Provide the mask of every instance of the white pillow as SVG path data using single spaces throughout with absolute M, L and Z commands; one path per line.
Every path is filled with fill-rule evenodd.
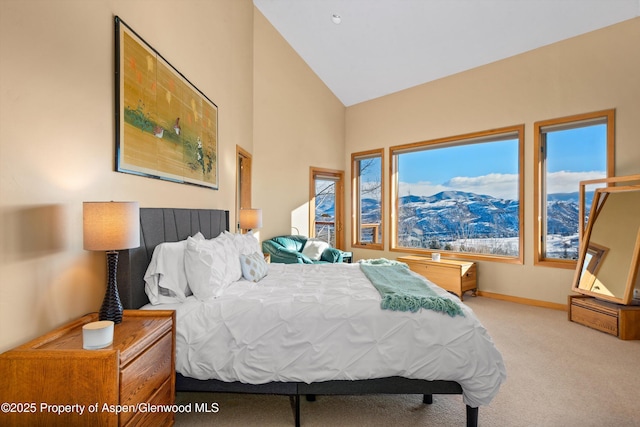
M 229 245 L 228 250 L 229 250 L 228 263 L 228 269 L 227 274 L 230 281 L 233 282 L 242 279 L 242 273 L 240 255 L 248 255 L 256 252 L 261 253 L 260 245 L 256 237 L 252 234 L 235 234 L 225 231 L 216 238 L 226 241 L 224 242 Z
M 210 240 L 218 240 L 218 243 L 223 244 L 226 252 L 226 259 L 227 261 L 225 279 L 226 284 L 240 280 L 242 277 L 242 272 L 240 264 L 240 253 L 231 233 L 224 232 L 214 239 Z
M 219 295 L 225 286 L 229 283 L 226 278 L 227 270 L 227 257 L 228 249 L 223 239 L 199 240 L 188 238 L 186 243 L 185 260 L 185 270 L 189 285 L 194 296 L 200 300 L 205 300 Z
M 226 231 L 222 234 L 231 240 L 234 244 L 238 251 L 239 255 L 248 255 L 256 252 L 261 253 L 261 248 L 259 243 L 256 237 L 252 233 L 242 234 L 237 233 L 233 234 Z
M 240 259 L 242 268 L 242 274 L 245 279 L 250 281 L 257 282 L 267 275 L 268 268 L 268 264 L 266 262 L 262 253 L 257 252 L 247 255 L 240 255 Z
M 147 269 L 144 277 L 145 285 L 145 291 L 151 304 L 155 305 L 165 303 L 180 303 L 193 293 L 189 287 L 185 271 L 184 258 L 187 240 L 175 242 L 165 242 L 156 246 L 153 253 L 151 261 Z M 198 240 L 204 240 L 204 236 L 199 232 L 193 237 Z
M 305 244 L 303 248 L 302 253 L 311 259 L 316 261 L 320 260 L 322 254 L 326 249 L 330 247 L 329 243 L 320 240 L 314 239 L 308 239 Z

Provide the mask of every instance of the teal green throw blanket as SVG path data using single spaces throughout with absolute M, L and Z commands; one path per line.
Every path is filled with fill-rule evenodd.
M 437 295 L 422 279 L 411 274 L 407 264 L 382 258 L 382 259 L 360 261 L 360 267 L 363 272 L 382 296 L 381 308 L 390 310 L 415 312 L 423 308 L 445 313 L 452 317 L 459 315 L 464 316 L 460 306 L 454 301 Z

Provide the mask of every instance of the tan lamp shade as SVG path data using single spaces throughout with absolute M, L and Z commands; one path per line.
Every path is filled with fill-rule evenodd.
M 139 208 L 138 202 L 83 202 L 83 246 L 85 250 L 108 251 L 140 247 L 140 231 Z
M 239 216 L 239 223 L 240 229 L 244 229 L 249 230 L 258 228 L 262 227 L 262 213 L 261 209 L 250 209 L 240 209 Z

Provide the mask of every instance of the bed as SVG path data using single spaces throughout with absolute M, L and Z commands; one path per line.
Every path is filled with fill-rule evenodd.
M 380 369 L 360 369 L 361 361 L 368 363 L 368 353 L 389 354 L 395 345 L 389 346 L 385 351 L 354 349 L 358 363 L 347 361 L 343 366 L 313 375 L 304 373 L 306 364 L 320 363 L 316 367 L 327 365 L 323 356 L 308 356 L 309 351 L 304 351 L 287 365 L 296 366 L 296 373 L 262 372 L 258 368 L 226 363 L 230 368 L 217 373 L 218 378 L 209 378 L 206 372 L 200 373 L 201 361 L 189 365 L 190 357 L 184 357 L 185 350 L 180 354 L 176 350 L 176 390 L 287 395 L 291 397 L 295 425 L 300 426 L 300 396 L 306 396 L 311 401 L 317 395 L 388 394 L 422 394 L 424 403 L 431 403 L 433 394 L 462 394 L 466 405 L 467 426 L 477 426 L 478 407 L 488 403 L 495 395 L 506 376 L 501 356 L 469 308 L 460 303 L 464 311 L 465 322 L 471 322 L 471 331 L 462 332 L 454 341 L 478 341 L 477 347 L 486 346 L 488 354 L 478 358 L 479 348 L 454 347 L 444 365 L 451 363 L 461 372 L 468 370 L 457 379 L 446 371 L 439 373 L 438 368 L 422 366 L 421 361 L 409 360 L 406 367 L 394 368 L 395 358 L 387 360 Z M 180 242 L 200 233 L 206 239 L 211 239 L 229 230 L 229 212 L 224 210 L 159 208 L 142 208 L 140 212 L 141 230 L 141 246 L 121 253 L 118 270 L 118 287 L 123 306 L 132 309 L 176 309 L 178 330 L 184 317 L 202 318 L 202 313 L 234 307 L 230 298 L 235 298 L 240 313 L 265 300 L 268 293 L 282 291 L 283 285 L 278 275 L 298 276 L 307 274 L 325 278 L 323 283 L 303 286 L 295 291 L 301 310 L 290 310 L 282 303 L 270 313 L 288 320 L 288 312 L 317 310 L 304 299 L 317 299 L 310 286 L 321 286 L 324 291 L 320 299 L 342 301 L 345 297 L 343 289 L 349 288 L 354 303 L 334 304 L 331 310 L 340 305 L 349 305 L 349 310 L 358 312 L 376 292 L 371 286 L 367 290 L 360 275 L 358 265 L 306 266 L 275 264 L 269 266 L 269 273 L 258 286 L 252 282 L 244 281 L 230 286 L 212 308 L 190 296 L 184 303 L 151 305 L 145 289 L 144 277 L 157 245 L 166 242 Z M 351 337 L 342 337 L 341 333 L 331 334 L 336 339 L 367 340 L 371 318 L 358 325 L 358 319 L 348 321 L 350 328 L 356 331 Z M 248 363 L 260 364 L 260 358 L 271 360 L 278 358 L 258 350 L 254 354 L 241 350 Z M 311 328 L 314 320 L 307 324 L 304 315 L 296 318 L 296 333 Z M 392 316 L 405 316 L 405 323 L 413 323 L 421 313 L 396 313 Z M 275 342 L 283 333 L 274 334 L 268 328 L 258 333 Z M 238 327 L 237 323 L 220 329 L 215 337 Z M 332 269 L 312 272 L 293 270 L 307 267 Z M 437 322 L 447 322 L 447 314 L 427 314 L 438 318 Z M 351 275 L 345 281 L 349 286 L 339 286 L 341 274 Z M 261 327 L 259 321 L 253 326 L 246 326 L 246 334 Z M 212 342 L 203 346 L 214 348 L 224 347 L 219 342 Z M 225 362 L 224 357 L 212 362 L 212 366 Z M 334 318 L 349 316 L 348 312 L 335 314 Z M 378 333 L 382 335 L 394 335 L 387 330 Z M 200 330 L 217 327 L 203 325 Z M 285 323 L 276 327 L 290 329 Z M 440 289 L 449 298 L 457 299 Z M 427 328 L 422 325 L 418 333 Z M 234 379 L 233 372 L 241 379 Z M 181 335 L 192 333 L 182 331 Z

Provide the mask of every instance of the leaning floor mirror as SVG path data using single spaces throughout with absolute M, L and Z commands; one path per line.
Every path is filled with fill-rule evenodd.
M 581 211 L 585 213 L 585 189 L 589 186 L 601 184 L 607 186 L 594 189 L 589 215 L 580 226 L 581 235 L 580 252 L 572 289 L 576 292 L 615 303 L 627 305 L 640 303 L 634 296 L 634 288 L 640 290 L 640 277 L 638 273 L 640 257 L 640 174 L 626 177 L 618 177 L 599 180 L 584 181 L 580 183 L 580 195 Z

